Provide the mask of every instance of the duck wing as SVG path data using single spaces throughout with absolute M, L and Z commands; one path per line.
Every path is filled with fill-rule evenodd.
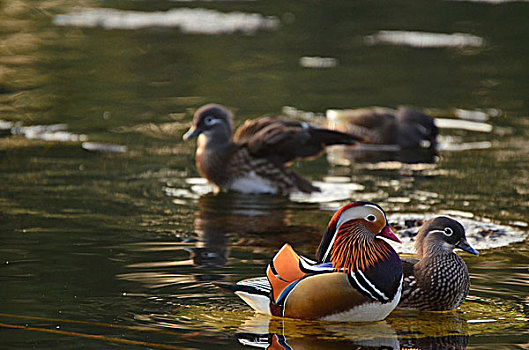
M 419 261 L 419 259 L 413 258 L 401 258 L 402 265 L 403 271 L 403 285 L 401 299 L 399 303 L 399 307 L 408 307 L 409 299 L 414 295 L 420 290 L 419 286 L 417 284 L 417 280 L 415 277 L 414 270 L 415 266 Z
M 396 144 L 397 121 L 393 111 L 384 108 L 374 107 L 372 108 L 362 108 L 350 110 L 343 114 L 344 123 L 339 123 L 338 130 L 346 132 L 354 136 L 363 138 L 365 143 L 376 144 Z
M 228 285 L 222 287 L 232 291 L 242 299 L 257 312 L 270 315 L 274 313 L 271 307 L 271 303 L 274 305 L 282 305 L 289 293 L 301 279 L 307 275 L 312 274 L 333 272 L 332 263 L 318 264 L 311 260 L 297 254 L 289 244 L 285 244 L 274 257 L 267 269 L 267 276 L 263 277 L 246 279 L 238 282 L 234 285 Z
M 276 304 L 282 305 L 291 290 L 295 287 L 298 282 L 308 275 L 324 273 L 331 273 L 335 271 L 331 263 L 325 263 L 321 264 L 299 255 L 295 252 L 288 242 L 283 246 L 273 258 L 266 271 L 268 280 L 271 286 L 271 296 Z
M 403 274 L 405 277 L 414 275 L 414 268 L 416 263 L 419 262 L 419 259 L 413 258 L 404 258 L 406 257 L 402 258 L 401 259 L 402 266 L 403 270 Z
M 286 163 L 296 159 L 310 157 L 318 155 L 327 145 L 342 144 L 353 145 L 363 138 L 336 131 L 323 128 L 303 122 L 285 120 L 275 117 L 265 117 L 259 119 L 245 122 L 237 131 L 234 136 L 234 142 L 247 148 L 253 156 L 271 159 L 282 163 Z

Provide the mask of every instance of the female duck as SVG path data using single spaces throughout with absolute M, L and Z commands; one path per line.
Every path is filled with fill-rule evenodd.
M 460 306 L 468 294 L 470 285 L 469 274 L 464 261 L 452 250 L 459 248 L 472 254 L 478 255 L 477 251 L 468 244 L 463 226 L 457 220 L 442 216 L 426 222 L 419 231 L 416 237 L 415 248 L 419 259 L 402 259 L 404 274 L 403 290 L 399 308 L 429 310 L 438 311 L 455 309 Z
M 186 140 L 197 137 L 196 163 L 200 174 L 219 189 L 233 190 L 245 193 L 265 193 L 285 195 L 298 191 L 308 193 L 320 191 L 316 187 L 284 165 L 297 159 L 317 156 L 327 145 L 342 144 L 354 145 L 361 138 L 336 131 L 326 129 L 296 121 L 288 121 L 273 117 L 267 117 L 252 121 L 246 121 L 236 132 L 232 140 L 232 114 L 224 107 L 214 104 L 208 104 L 195 111 L 192 128 L 182 137 Z

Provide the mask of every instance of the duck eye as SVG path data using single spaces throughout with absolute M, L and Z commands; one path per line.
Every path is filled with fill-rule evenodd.
M 449 227 L 446 227 L 444 230 L 444 234 L 447 236 L 451 236 L 453 234 L 453 230 Z
M 367 221 L 374 222 L 376 221 L 376 216 L 371 214 L 369 215 L 365 218 Z
M 209 126 L 213 124 L 214 124 L 214 118 L 210 116 L 207 116 L 204 120 L 205 124 Z

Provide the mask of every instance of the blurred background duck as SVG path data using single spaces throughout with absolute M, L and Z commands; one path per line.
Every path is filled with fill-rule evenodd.
M 317 262 L 298 255 L 289 244 L 285 244 L 275 256 L 267 269 L 267 277 L 249 279 L 238 282 L 233 288 L 235 293 L 239 296 L 257 312 L 269 315 L 305 319 L 315 319 L 339 321 L 377 321 L 385 319 L 397 305 L 400 298 L 402 283 L 402 269 L 401 262 L 395 250 L 381 237 L 400 242 L 390 229 L 384 211 L 378 205 L 368 202 L 355 202 L 346 205 L 336 212 L 330 222 L 318 249 Z
M 247 120 L 236 132 L 232 141 L 233 119 L 232 113 L 222 106 L 214 104 L 208 104 L 198 109 L 193 116 L 193 125 L 183 137 L 185 141 L 197 137 L 196 163 L 200 174 L 219 189 L 225 189 L 248 193 L 265 193 L 287 195 L 296 191 L 308 193 L 319 191 L 317 187 L 285 166 L 285 164 L 300 158 L 314 157 L 323 151 L 326 146 L 338 144 L 355 145 L 361 137 L 319 127 L 303 122 L 282 120 L 276 117 L 266 117 L 251 121 Z
M 437 145 L 437 138 L 439 131 L 432 117 L 414 109 L 406 107 L 400 107 L 396 110 L 378 107 L 366 108 L 342 110 L 333 109 L 327 110 L 326 114 L 328 122 L 328 126 L 332 129 L 341 131 L 355 136 L 364 138 L 364 142 L 369 144 L 388 145 L 396 145 L 403 149 L 416 148 L 435 148 Z
M 470 281 L 466 263 L 453 250 L 458 248 L 475 255 L 479 255 L 477 251 L 468 244 L 464 228 L 458 221 L 448 217 L 440 216 L 427 221 L 420 229 L 416 237 L 415 248 L 418 258 L 402 258 L 404 275 L 403 290 L 399 308 L 429 310 L 438 311 L 455 309 L 462 304 L 469 292 Z

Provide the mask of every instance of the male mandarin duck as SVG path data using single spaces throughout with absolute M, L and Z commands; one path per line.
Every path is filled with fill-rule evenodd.
M 273 117 L 266 117 L 253 121 L 247 120 L 236 132 L 231 141 L 233 121 L 232 114 L 224 107 L 214 104 L 208 104 L 198 109 L 194 114 L 192 128 L 182 137 L 186 140 L 197 137 L 196 163 L 200 174 L 219 189 L 227 189 L 247 193 L 265 193 L 287 195 L 296 191 L 308 193 L 319 191 L 318 188 L 285 166 L 285 164 L 299 158 L 317 156 L 327 145 L 342 144 L 354 145 L 361 138 L 340 132 L 326 129 L 296 121 L 288 121 Z
M 399 302 L 402 284 L 402 268 L 401 261 L 395 251 L 382 237 L 399 242 L 387 224 L 386 215 L 380 206 L 369 202 L 355 202 L 346 205 L 336 212 L 330 222 L 319 246 L 317 254 L 318 263 L 297 254 L 289 244 L 285 244 L 275 256 L 266 271 L 267 278 L 254 278 L 241 281 L 235 285 L 234 291 L 257 312 L 270 315 L 295 318 L 343 321 L 376 321 L 385 319 Z
M 406 258 L 402 259 L 404 275 L 403 290 L 399 308 L 439 311 L 455 309 L 460 306 L 468 294 L 470 284 L 468 271 L 463 259 L 453 251 L 456 247 L 472 254 L 478 255 L 477 251 L 467 243 L 464 227 L 457 221 L 448 217 L 441 216 L 427 221 L 420 229 L 416 237 L 415 248 L 419 259 Z
M 327 110 L 327 116 L 330 128 L 348 133 L 352 135 L 365 138 L 365 143 L 374 144 L 397 145 L 403 148 L 435 148 L 437 144 L 438 128 L 435 124 L 434 118 L 419 111 L 405 107 L 400 107 L 395 111 L 384 108 L 377 107 L 373 108 L 366 108 L 347 110 Z

